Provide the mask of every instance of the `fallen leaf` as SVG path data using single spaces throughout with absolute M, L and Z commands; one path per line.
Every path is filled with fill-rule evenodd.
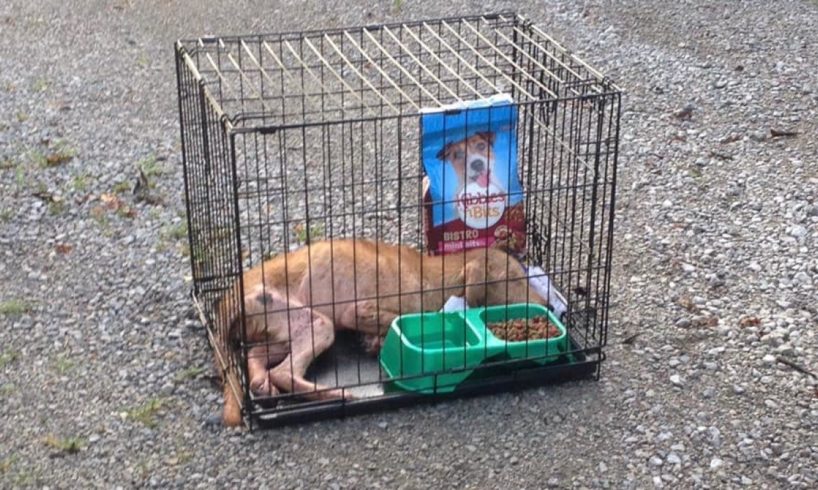
M 73 248 L 70 244 L 62 243 L 55 245 L 55 251 L 61 254 L 66 254 L 70 252 Z
M 123 206 L 121 199 L 115 194 L 108 193 L 104 193 L 100 196 L 100 200 L 105 206 L 105 207 L 111 210 L 116 211 Z
M 91 216 L 94 218 L 100 218 L 106 214 L 105 208 L 102 206 L 94 206 L 90 211 Z
M 689 296 L 682 296 L 677 300 L 677 304 L 688 311 L 694 312 L 699 311 L 695 304 Z
M 761 320 L 757 317 L 751 316 L 747 316 L 749 317 L 744 317 L 740 319 L 739 323 L 740 327 L 747 327 L 758 326 L 761 324 Z
M 46 165 L 50 167 L 55 167 L 66 163 L 72 159 L 73 155 L 66 153 L 61 152 L 59 153 L 53 153 L 46 156 Z

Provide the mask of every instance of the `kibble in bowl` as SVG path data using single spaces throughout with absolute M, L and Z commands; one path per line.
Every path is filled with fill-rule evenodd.
M 509 319 L 508 321 L 488 323 L 488 327 L 497 338 L 511 342 L 554 338 L 558 337 L 562 334 L 561 330 L 544 316 L 536 316 L 529 319 L 522 318 L 518 319 Z

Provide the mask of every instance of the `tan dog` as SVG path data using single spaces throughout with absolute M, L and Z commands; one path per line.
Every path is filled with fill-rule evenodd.
M 362 240 L 343 240 L 318 242 L 292 252 L 274 257 L 244 274 L 245 341 L 248 345 L 248 377 L 253 393 L 264 396 L 275 395 L 279 390 L 298 394 L 311 399 L 343 398 L 341 390 L 320 386 L 306 380 L 304 376 L 311 362 L 332 345 L 336 329 L 351 329 L 381 341 L 395 317 L 405 313 L 440 310 L 451 295 L 465 296 L 470 307 L 523 302 L 546 304 L 528 285 L 528 280 L 519 262 L 499 249 L 473 249 L 463 253 L 440 256 L 426 256 L 412 248 Z M 232 427 L 241 423 L 240 404 L 225 379 L 223 422 Z M 241 336 L 240 321 L 234 317 L 223 333 L 222 345 L 236 346 Z M 231 303 L 230 293 L 236 295 L 237 287 L 220 301 L 220 307 Z
M 494 164 L 495 160 L 493 148 L 496 133 L 485 131 L 487 132 L 476 132 L 472 135 L 459 141 L 446 144 L 436 155 L 438 159 L 449 163 L 453 169 L 458 179 L 458 184 L 455 191 L 455 195 L 459 195 L 465 186 L 474 182 L 478 183 L 483 187 L 487 187 L 489 182 L 504 192 L 503 186 L 499 182 L 494 171 Z

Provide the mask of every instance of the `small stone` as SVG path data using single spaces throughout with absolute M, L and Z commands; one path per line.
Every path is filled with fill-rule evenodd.
M 656 455 L 654 455 L 649 459 L 649 463 L 653 466 L 660 467 L 663 463 L 663 462 L 662 458 Z
M 710 465 L 710 469 L 714 470 L 719 468 L 724 465 L 723 464 L 723 460 L 718 457 L 715 457 L 711 459 Z
M 807 235 L 807 230 L 804 226 L 800 225 L 793 225 L 789 230 L 789 234 L 794 237 L 798 238 L 802 238 Z
M 518 462 L 519 461 L 517 457 L 516 456 L 513 456 L 509 459 L 509 463 L 512 465 L 516 465 Z
M 719 355 L 725 352 L 726 348 L 724 346 L 721 346 L 710 349 L 708 352 L 709 355 L 714 357 Z
M 385 421 L 382 421 L 377 424 L 379 428 L 384 430 L 387 429 L 388 425 L 389 424 Z
M 740 479 L 741 484 L 746 486 L 748 485 L 752 485 L 754 481 L 746 476 L 742 475 Z
M 677 465 L 681 464 L 681 458 L 675 452 L 671 452 L 666 456 L 666 461 L 670 464 Z
M 662 207 L 667 208 L 668 208 L 672 207 L 673 203 L 669 199 L 662 202 Z
M 778 404 L 774 401 L 770 399 L 765 399 L 764 403 L 766 407 L 770 409 L 774 409 L 778 408 Z
M 743 394 L 745 391 L 745 389 L 739 385 L 734 385 L 733 388 L 734 393 L 739 394 Z
M 685 318 L 681 318 L 675 322 L 675 326 L 679 328 L 686 328 L 690 327 L 691 323 L 690 319 Z
M 97 434 L 91 434 L 88 439 L 89 443 L 94 443 L 100 440 L 100 436 Z
M 776 358 L 773 354 L 768 354 L 763 357 L 762 362 L 767 365 L 771 365 L 775 363 L 776 362 Z
M 805 272 L 803 271 L 799 271 L 801 272 L 796 273 L 794 277 L 793 278 L 794 281 L 800 284 L 809 284 L 811 283 L 811 279 L 809 275 Z
M 721 446 L 721 434 L 720 430 L 716 427 L 709 427 L 708 431 L 710 438 L 710 442 L 713 446 L 717 447 Z
M 470 452 L 474 452 L 476 451 L 476 447 L 473 445 L 466 445 L 465 448 L 467 450 Z
M 696 267 L 691 264 L 683 263 L 682 263 L 681 267 L 684 272 L 692 272 L 696 270 Z
M 727 80 L 721 79 L 714 83 L 714 87 L 717 89 L 722 89 L 726 87 L 728 83 Z
M 683 383 L 681 378 L 679 374 L 674 374 L 669 377 L 672 384 L 676 386 L 682 386 Z

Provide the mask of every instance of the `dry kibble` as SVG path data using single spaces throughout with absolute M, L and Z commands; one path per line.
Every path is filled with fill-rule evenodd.
M 505 322 L 488 323 L 488 327 L 497 338 L 514 342 L 518 341 L 542 339 L 557 337 L 561 334 L 560 330 L 544 316 L 537 316 L 528 320 L 524 319 L 511 319 Z

